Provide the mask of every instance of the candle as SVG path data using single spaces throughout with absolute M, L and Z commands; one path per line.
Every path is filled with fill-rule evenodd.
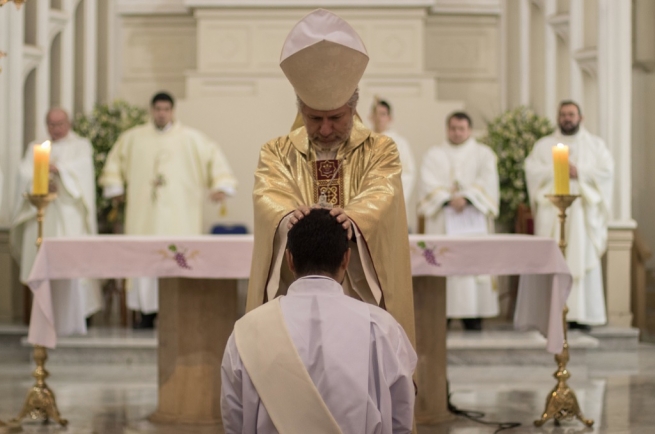
M 569 147 L 561 143 L 559 143 L 552 148 L 553 163 L 554 171 L 554 193 L 557 195 L 569 195 Z
M 32 194 L 37 195 L 44 195 L 48 194 L 49 188 L 49 175 L 50 141 L 46 141 L 39 145 L 34 145 L 33 152 L 34 169 Z

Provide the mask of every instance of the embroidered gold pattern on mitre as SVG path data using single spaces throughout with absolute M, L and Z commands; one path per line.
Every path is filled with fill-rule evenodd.
M 314 203 L 318 203 L 321 195 L 324 194 L 327 202 L 335 207 L 343 207 L 344 200 L 343 195 L 343 182 L 342 171 L 338 160 L 322 160 L 313 162 L 314 180 Z

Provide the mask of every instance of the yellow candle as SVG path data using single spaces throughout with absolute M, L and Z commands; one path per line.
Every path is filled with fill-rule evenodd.
M 33 152 L 34 169 L 33 180 L 33 186 L 32 193 L 35 195 L 44 195 L 48 194 L 49 174 L 50 145 L 50 141 L 46 141 L 40 145 L 34 145 Z
M 559 195 L 568 195 L 570 191 L 569 188 L 569 147 L 561 143 L 559 143 L 552 148 L 553 163 L 554 171 L 554 194 Z

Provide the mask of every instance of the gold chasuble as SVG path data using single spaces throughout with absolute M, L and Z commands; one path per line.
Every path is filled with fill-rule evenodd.
M 373 133 L 355 118 L 350 138 L 340 147 L 334 160 L 317 160 L 304 126 L 296 129 L 289 134 L 271 141 L 263 146 L 256 174 L 253 196 L 255 216 L 255 245 L 248 292 L 247 311 L 254 309 L 269 299 L 284 293 L 293 279 L 285 261 L 281 259 L 281 252 L 286 244 L 286 217 L 301 205 L 312 206 L 321 202 L 321 194 L 333 206 L 343 208 L 354 225 L 355 241 L 351 241 L 353 256 L 343 286 L 346 294 L 387 309 L 403 327 L 414 343 L 414 324 L 413 299 L 407 224 L 401 179 L 401 164 L 395 143 L 387 137 Z

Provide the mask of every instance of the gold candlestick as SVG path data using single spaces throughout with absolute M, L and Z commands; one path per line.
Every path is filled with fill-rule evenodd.
M 550 419 L 554 419 L 555 424 L 558 426 L 561 420 L 569 420 L 575 417 L 588 427 L 590 427 L 594 424 L 594 420 L 589 419 L 585 419 L 581 411 L 574 391 L 568 386 L 567 381 L 570 377 L 570 374 L 566 367 L 570 359 L 567 338 L 567 322 L 566 320 L 568 309 L 565 305 L 563 312 L 563 327 L 564 339 L 562 352 L 554 357 L 559 369 L 553 374 L 558 383 L 546 399 L 546 407 L 541 419 L 534 421 L 534 425 L 538 427 L 541 426 Z M 560 234 L 559 247 L 566 258 L 566 249 L 567 245 L 565 228 L 566 216 L 566 210 L 580 195 L 545 195 L 559 210 Z
M 38 230 L 36 244 L 38 250 L 42 244 L 43 238 L 43 224 L 45 215 L 45 211 L 50 202 L 57 198 L 57 193 L 49 193 L 44 195 L 24 194 L 24 195 L 35 208 L 37 208 L 37 218 L 36 216 Z
M 34 360 L 37 366 L 32 375 L 36 380 L 35 385 L 29 390 L 23 407 L 18 416 L 10 421 L 13 426 L 18 425 L 26 416 L 33 420 L 40 420 L 46 422 L 50 419 L 65 427 L 69 421 L 62 418 L 57 408 L 55 396 L 45 382 L 49 374 L 45 367 L 45 363 L 47 359 L 47 348 L 35 344 L 33 355 Z M 50 202 L 56 198 L 56 193 L 49 193 L 44 195 L 40 195 L 26 194 L 25 196 L 37 210 L 37 216 L 38 234 L 36 243 L 37 249 L 41 246 L 43 239 L 43 223 L 45 214 L 45 210 Z

